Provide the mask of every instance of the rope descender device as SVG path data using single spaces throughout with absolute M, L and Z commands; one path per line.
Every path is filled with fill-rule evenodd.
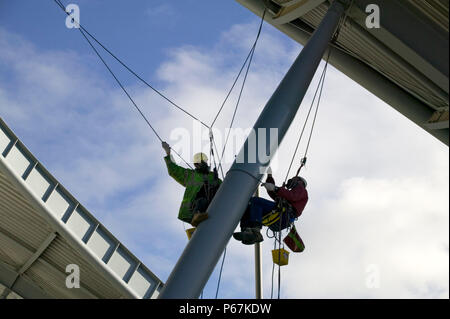
M 302 167 L 304 167 L 306 165 L 307 157 L 303 157 L 301 160 L 301 164 L 298 170 L 297 171 L 296 176 L 298 176 Z

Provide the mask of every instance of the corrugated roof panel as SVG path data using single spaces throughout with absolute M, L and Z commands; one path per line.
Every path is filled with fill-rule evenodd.
M 438 96 L 425 85 L 418 77 L 411 73 L 411 68 L 407 67 L 407 62 L 403 61 L 399 63 L 401 57 L 397 56 L 394 60 L 390 55 L 386 54 L 386 50 L 381 43 L 377 43 L 369 33 L 364 33 L 360 32 L 354 27 L 347 23 L 342 26 L 336 43 L 348 53 L 362 61 L 384 75 L 392 81 L 405 89 L 436 110 L 442 109 L 448 107 L 448 101 Z M 315 29 L 319 25 L 327 11 L 328 7 L 326 4 L 322 4 L 301 17 L 300 19 Z
M 449 19 L 448 15 L 449 11 L 449 0 L 407 0 L 408 2 L 419 10 L 425 15 L 432 21 L 439 26 L 448 33 L 449 31 Z
M 26 283 L 21 280 L 21 290 L 28 284 L 30 296 L 48 296 L 60 298 L 135 298 L 139 297 L 150 298 L 155 288 L 162 285 L 160 280 L 134 256 L 71 195 L 32 155 L 0 118 L 0 263 L 13 267 L 17 273 L 20 269 L 22 278 L 31 279 Z M 79 266 L 81 286 L 80 290 L 68 289 L 65 284 L 66 267 L 73 264 Z M 14 270 L 10 269 L 7 281 L 14 285 Z
M 31 251 L 21 249 L 16 246 L 11 244 L 10 240 L 5 240 L 5 236 L 2 234 L 0 234 L 0 260 L 3 262 L 16 269 L 16 270 L 20 268 L 32 255 Z
M 72 264 L 78 265 L 80 269 L 80 278 L 83 285 L 96 292 L 96 294 L 102 298 L 122 298 L 121 294 L 117 292 L 109 282 L 109 281 L 102 276 L 77 252 L 61 237 L 57 237 L 42 255 L 41 258 L 58 269 L 64 274 L 67 265 Z
M 40 286 L 41 288 L 52 296 L 58 296 L 58 298 L 66 298 L 91 299 L 96 297 L 91 293 L 85 289 L 71 288 L 66 287 L 66 274 L 56 269 L 54 269 L 44 262 L 38 259 L 27 272 L 27 277 Z M 80 282 L 80 286 L 84 286 L 82 282 Z
M 9 292 L 6 298 L 7 299 L 23 299 L 22 297 L 17 294 L 13 292 Z M 7 288 L 4 285 L 0 284 L 0 300 L 1 298 L 1 297 L 5 292 Z
M 290 5 L 292 3 L 300 1 L 298 0 L 275 0 L 274 2 L 278 3 L 277 4 L 285 6 L 286 5 Z
M 39 243 L 43 242 L 51 231 L 51 229 L 48 225 L 35 211 L 31 206 L 27 204 L 25 200 L 18 192 L 13 189 L 11 184 L 6 182 L 4 175 L 0 174 L 0 198 L 2 199 L 0 203 L 0 228 L 1 228 L 16 236 L 29 247 L 35 250 L 39 247 Z

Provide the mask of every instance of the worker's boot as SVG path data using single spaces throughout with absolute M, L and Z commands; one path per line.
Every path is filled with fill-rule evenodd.
M 195 227 L 199 226 L 198 225 L 209 217 L 208 214 L 209 213 L 197 211 L 196 214 L 195 212 L 191 221 L 191 225 Z
M 234 233 L 233 236 L 236 240 L 241 241 L 242 241 L 243 244 L 247 245 L 251 245 L 263 241 L 263 238 L 260 232 L 260 228 L 256 227 L 252 228 L 246 228 L 242 230 L 244 231 Z

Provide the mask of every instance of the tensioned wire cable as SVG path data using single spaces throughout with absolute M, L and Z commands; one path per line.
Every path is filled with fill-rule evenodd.
M 192 114 L 174 102 L 166 96 L 153 86 L 151 85 L 129 67 L 120 59 L 113 53 L 104 45 L 93 35 L 80 24 L 76 21 L 74 21 L 79 27 L 82 31 L 90 37 L 118 62 L 144 84 L 171 104 L 186 114 L 206 127 L 209 128 L 209 126 Z M 71 15 L 66 11 L 65 6 L 61 2 L 61 0 L 54 0 L 61 9 L 69 16 Z
M 250 50 L 233 83 L 226 97 L 216 115 L 210 126 L 213 127 L 226 102 L 230 95 L 240 76 L 246 64 L 249 59 L 252 59 L 254 52 L 256 46 L 259 39 L 264 19 L 266 13 L 266 9 L 265 9 L 261 18 L 260 26 L 259 27 L 256 38 Z
M 101 55 L 89 39 L 84 32 L 83 28 L 81 26 L 78 29 L 82 35 L 84 37 L 98 57 L 102 62 L 113 77 L 120 87 L 124 92 L 135 108 L 159 140 L 159 141 L 164 142 L 160 136 L 156 130 L 144 114 L 120 81 L 112 70 L 108 65 Z M 179 153 L 172 149 L 171 149 L 176 155 L 192 169 L 192 167 Z M 59 0 L 55 0 L 55 1 L 66 13 L 65 8 Z M 79 25 L 77 21 L 73 21 L 78 25 Z
M 309 148 L 319 108 L 326 74 L 328 68 L 330 56 L 334 47 L 331 44 L 336 41 L 340 34 L 341 29 L 344 24 L 347 17 L 348 10 L 344 17 L 340 19 L 339 23 L 333 36 L 330 42 L 329 48 L 325 65 L 323 70 L 310 107 L 303 127 L 292 158 L 284 182 L 286 183 L 295 157 L 307 123 L 314 103 L 318 92 L 319 91 L 319 94 L 315 112 L 305 152 L 303 157 L 299 169 L 297 170 L 296 177 L 300 172 L 301 168 L 306 164 L 306 158 Z M 320 86 L 320 92 L 319 90 Z
M 256 38 L 248 56 L 249 57 L 247 67 L 238 97 L 229 127 L 229 129 L 225 141 L 219 161 L 219 167 L 222 167 L 222 162 L 231 131 L 235 118 L 241 99 L 242 95 L 246 82 L 249 71 L 253 58 L 256 46 L 260 37 L 261 32 L 265 16 L 267 9 L 264 9 L 261 19 Z M 216 116 L 216 120 L 217 118 L 222 108 L 221 108 Z M 240 73 L 245 65 L 245 63 L 242 67 Z M 237 77 L 235 81 L 237 81 Z M 246 61 L 247 63 L 247 58 Z
M 259 30 L 255 41 L 250 50 L 233 83 L 224 100 L 211 125 L 209 126 L 189 112 L 174 102 L 166 96 L 153 86 L 151 85 L 140 76 L 127 65 L 113 53 L 92 34 L 79 23 L 79 22 L 72 19 L 85 34 L 84 37 L 87 38 L 86 34 L 90 37 L 118 62 L 132 74 L 143 83 L 167 101 L 174 106 L 192 118 L 200 123 L 207 128 L 211 129 L 218 117 L 230 95 L 238 80 L 248 60 L 253 56 L 254 50 L 260 34 L 261 28 L 266 10 L 265 10 L 263 14 Z M 65 7 L 60 0 L 53 0 L 69 17 L 70 13 L 66 11 Z M 212 134 L 212 141 L 211 150 L 214 146 L 217 155 L 218 153 L 217 147 L 215 143 L 214 137 Z M 222 178 L 224 175 L 221 163 L 219 161 L 219 167 L 221 172 Z M 186 161 L 183 159 L 184 163 Z

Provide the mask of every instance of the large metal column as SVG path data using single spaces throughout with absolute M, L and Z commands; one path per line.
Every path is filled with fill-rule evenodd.
M 199 226 L 183 252 L 175 267 L 169 277 L 159 298 L 198 298 L 237 225 L 262 175 L 261 168 L 268 165 L 256 156 L 256 163 L 254 159 L 255 154 L 250 151 L 252 140 L 260 141 L 260 135 L 265 134 L 265 145 L 256 145 L 256 155 L 262 147 L 273 155 L 295 116 L 333 34 L 344 11 L 343 5 L 337 0 L 331 6 L 317 29 L 299 55 L 266 105 L 254 126 L 255 139 L 247 139 L 237 158 L 245 160 L 240 163 L 235 161 L 219 190 L 208 208 L 209 218 Z M 268 138 L 270 128 L 278 128 L 278 141 Z

